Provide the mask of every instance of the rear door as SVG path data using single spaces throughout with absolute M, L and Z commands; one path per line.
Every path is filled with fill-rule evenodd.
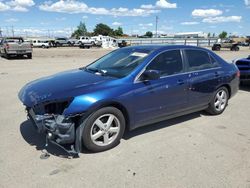
M 222 78 L 223 73 L 220 66 L 219 65 L 215 60 L 208 52 L 204 50 L 194 49 L 186 49 L 185 51 L 185 55 L 188 67 L 187 67 L 189 74 L 189 78 L 188 85 L 189 83 L 188 95 L 189 107 L 192 108 L 201 107 L 208 104 L 209 103 L 214 92 L 218 86 Z

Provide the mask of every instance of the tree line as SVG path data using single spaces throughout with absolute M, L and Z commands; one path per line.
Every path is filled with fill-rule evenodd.
M 88 32 L 86 27 L 85 23 L 81 22 L 80 23 L 77 27 L 75 31 L 72 33 L 71 37 L 79 38 L 81 36 L 94 36 L 98 35 L 109 36 L 122 36 L 124 35 L 123 30 L 120 26 L 116 29 L 113 29 L 108 26 L 108 25 L 101 23 L 97 24 L 94 29 L 93 32 Z
M 122 27 L 119 26 L 117 29 L 113 29 L 107 25 L 102 23 L 97 24 L 94 29 L 93 32 L 88 32 L 86 26 L 84 22 L 80 22 L 76 29 L 72 34 L 71 37 L 78 38 L 81 36 L 94 36 L 98 35 L 109 36 L 118 37 L 125 36 L 129 36 L 125 34 L 124 33 Z M 217 36 L 222 39 L 227 38 L 228 33 L 225 31 L 223 31 Z M 150 31 L 148 31 L 143 35 L 139 37 L 144 37 L 151 38 L 153 37 L 153 33 Z M 208 33 L 208 37 L 216 37 L 214 32 L 211 36 L 211 33 Z

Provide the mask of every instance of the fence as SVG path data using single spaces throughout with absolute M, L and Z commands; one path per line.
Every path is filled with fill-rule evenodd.
M 158 44 L 175 45 L 189 45 L 196 46 L 209 47 L 216 43 L 217 39 L 218 38 L 210 38 L 206 39 L 202 38 L 124 38 L 122 39 L 118 39 L 118 42 L 126 41 L 128 44 L 133 45 L 139 45 L 154 44 Z

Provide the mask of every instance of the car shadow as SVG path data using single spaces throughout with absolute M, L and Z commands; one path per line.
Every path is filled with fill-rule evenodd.
M 23 138 L 26 142 L 32 146 L 35 146 L 37 151 L 42 151 L 42 152 L 46 149 L 49 154 L 60 157 L 65 158 L 72 156 L 69 154 L 61 148 L 53 144 L 49 143 L 47 147 L 45 147 L 46 139 L 45 135 L 43 134 L 38 133 L 35 129 L 30 120 L 27 120 L 20 124 L 20 131 Z
M 11 56 L 8 58 L 7 58 L 4 56 L 1 57 L 7 60 L 25 60 L 30 59 L 26 56 Z
M 141 135 L 147 133 L 155 131 L 160 129 L 169 127 L 186 121 L 197 118 L 201 117 L 201 115 L 203 115 L 207 116 L 208 114 L 208 113 L 201 111 L 202 112 L 198 112 L 182 116 L 167 120 L 156 123 L 141 127 L 131 131 L 126 131 L 123 137 L 123 139 L 127 140 L 133 137 Z
M 26 142 L 32 146 L 35 146 L 37 151 L 42 151 L 46 149 L 47 152 L 51 155 L 52 155 L 63 158 L 67 158 L 72 157 L 71 155 L 61 148 L 53 144 L 49 143 L 47 147 L 45 147 L 46 139 L 44 134 L 41 134 L 36 131 L 30 120 L 25 120 L 27 121 L 22 122 L 20 126 L 20 131 L 23 138 Z M 196 112 L 198 113 L 194 113 L 187 115 L 182 116 L 157 123 L 146 126 L 141 127 L 131 131 L 127 131 L 124 133 L 123 140 L 127 140 L 133 137 L 142 135 L 143 134 L 155 131 L 160 129 L 169 127 L 189 120 L 201 117 L 201 115 L 207 115 L 207 113 L 205 112 Z M 85 148 L 83 146 L 82 151 L 82 153 L 87 154 L 94 154 Z

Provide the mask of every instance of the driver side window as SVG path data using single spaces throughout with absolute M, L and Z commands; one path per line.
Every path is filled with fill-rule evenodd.
M 181 55 L 180 50 L 172 50 L 170 51 L 164 52 L 159 55 L 151 62 L 147 68 L 147 70 L 156 70 L 160 72 L 161 77 L 164 76 L 174 75 L 175 74 L 182 73 L 184 70 L 182 59 Z

